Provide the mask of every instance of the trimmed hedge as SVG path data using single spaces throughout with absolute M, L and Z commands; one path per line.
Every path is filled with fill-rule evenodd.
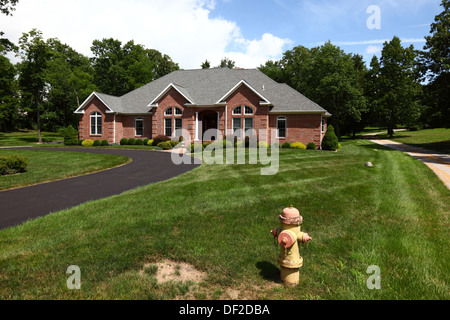
M 170 137 L 162 135 L 158 135 L 154 140 L 153 144 L 154 146 L 158 146 L 159 143 L 164 142 L 170 141 L 171 139 Z
M 120 145 L 128 145 L 128 139 L 124 138 L 123 137 L 120 141 Z
M 163 150 L 171 150 L 172 148 L 172 144 L 168 141 L 164 142 L 160 142 L 157 146 Z
M 94 145 L 94 141 L 93 141 L 89 139 L 86 140 L 82 142 L 82 146 L 87 147 L 92 147 Z
M 28 162 L 26 158 L 18 156 L 19 155 L 13 155 L 9 156 L 1 156 L 0 159 L 0 175 L 6 175 L 26 172 L 26 168 L 28 164 Z
M 310 150 L 316 150 L 317 148 L 316 144 L 312 142 L 307 144 L 307 149 Z
M 100 144 L 102 146 L 109 146 L 109 142 L 106 140 L 102 140 Z
M 136 141 L 136 139 L 132 138 L 131 137 L 128 141 L 128 145 L 135 145 Z
M 93 146 L 96 147 L 101 146 L 101 141 L 100 140 L 96 140 L 93 142 Z
M 300 142 L 296 142 L 292 143 L 290 147 L 293 149 L 297 149 L 306 150 L 306 146 Z
M 143 140 L 142 139 L 138 139 L 135 141 L 135 145 L 143 145 Z
M 286 143 L 283 143 L 282 147 L 283 149 L 287 149 L 291 148 L 291 144 L 288 142 L 284 142 Z

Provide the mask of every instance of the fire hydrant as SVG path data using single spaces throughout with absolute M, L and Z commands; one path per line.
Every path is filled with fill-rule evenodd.
M 281 268 L 281 280 L 285 285 L 293 287 L 299 285 L 299 269 L 303 264 L 303 259 L 300 255 L 299 247 L 299 243 L 306 243 L 312 239 L 307 233 L 301 232 L 300 226 L 303 222 L 303 218 L 298 210 L 291 205 L 290 208 L 285 208 L 279 217 L 282 227 L 273 229 L 271 232 L 281 247 L 281 252 L 278 256 L 278 262 Z

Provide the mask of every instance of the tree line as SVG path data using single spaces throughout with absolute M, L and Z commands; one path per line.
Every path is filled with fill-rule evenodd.
M 367 67 L 362 56 L 345 52 L 330 42 L 310 49 L 300 45 L 285 52 L 280 60 L 267 62 L 258 69 L 276 81 L 286 83 L 329 111 L 332 115 L 331 121 L 339 138 L 349 134 L 354 135 L 368 125 L 386 127 L 391 135 L 396 125 L 405 125 L 411 128 L 424 127 L 450 127 L 449 91 L 450 40 L 450 27 L 449 0 L 442 0 L 443 10 L 431 25 L 430 35 L 425 38 L 426 44 L 423 50 L 416 50 L 414 46 L 404 47 L 398 37 L 384 43 L 380 59 L 375 56 Z M 9 131 L 22 128 L 35 128 L 39 130 L 52 131 L 71 125 L 77 127 L 79 118 L 72 112 L 94 91 L 120 96 L 178 69 L 179 65 L 166 55 L 130 41 L 124 44 L 114 39 L 94 40 L 91 49 L 93 57 L 88 58 L 55 38 L 45 39 L 39 30 L 34 29 L 20 37 L 19 44 L 13 44 L 0 33 L 0 131 Z M 0 13 L 8 15 L 12 13 L 17 0 L 0 0 Z M 235 68 L 235 62 L 225 57 L 217 67 Z M 8 52 L 13 52 L 22 59 L 15 66 L 7 57 Z M 207 59 L 200 67 L 211 68 L 210 63 Z
M 449 0 L 443 0 L 441 4 L 444 10 L 437 16 L 431 26 L 430 35 L 425 38 L 426 44 L 423 50 L 416 50 L 413 46 L 403 47 L 398 36 L 384 43 L 380 58 L 374 56 L 368 68 L 360 55 L 348 54 L 330 42 L 311 49 L 299 46 L 285 52 L 281 60 L 265 62 L 259 69 L 274 80 L 288 84 L 333 114 L 331 121 L 340 140 L 343 135 L 353 135 L 369 125 L 386 127 L 392 137 L 396 125 L 404 125 L 414 129 L 421 127 L 450 127 L 450 78 L 449 74 L 450 58 L 450 27 Z

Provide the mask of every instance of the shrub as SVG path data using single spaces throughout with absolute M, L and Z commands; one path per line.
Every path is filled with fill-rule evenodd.
M 159 143 L 164 142 L 170 141 L 171 139 L 170 137 L 162 135 L 158 135 L 154 140 L 153 145 L 156 145 L 156 147 Z
M 135 145 L 136 139 L 132 138 L 131 137 L 128 141 L 128 145 Z
M 245 142 L 245 148 L 249 148 L 250 146 L 250 141 L 252 141 L 252 144 L 255 140 L 256 142 L 256 148 L 258 145 L 258 138 L 254 136 L 251 137 L 247 136 L 246 135 L 244 142 L 245 140 L 244 144 Z
M 69 125 L 68 127 L 63 130 L 64 141 L 64 145 L 69 146 L 75 146 L 79 144 L 78 139 L 78 131 L 75 129 L 74 129 L 72 125 Z
M 128 139 L 124 138 L 123 137 L 120 141 L 120 145 L 128 145 Z
M 93 141 L 89 139 L 88 139 L 84 141 L 83 140 L 82 146 L 87 147 L 92 147 L 94 145 L 94 141 Z
M 275 143 L 271 143 L 273 144 L 269 147 L 274 148 L 279 148 L 277 149 L 281 148 L 281 147 L 280 143 L 276 142 Z
M 98 147 L 96 146 L 101 146 L 101 141 L 99 140 L 94 140 L 93 145 L 93 146 Z
M 339 149 L 339 144 L 338 139 L 334 131 L 334 127 L 331 125 L 329 125 L 326 133 L 322 142 L 322 149 L 327 150 L 335 151 Z
M 143 140 L 143 145 L 148 146 L 148 142 L 151 140 L 147 138 Z
M 307 144 L 307 149 L 310 150 L 316 150 L 317 148 L 316 144 L 312 142 Z
M 168 141 L 164 142 L 160 142 L 157 146 L 163 150 L 171 150 L 172 148 L 172 146 L 170 142 Z
M 5 175 L 10 174 L 21 173 L 26 172 L 26 169 L 28 162 L 26 158 L 18 156 L 19 155 L 12 155 L 10 156 L 4 157 L 0 157 L 0 175 Z
M 202 147 L 203 145 L 203 149 L 207 148 L 211 143 L 212 145 L 212 142 L 207 142 L 203 143 Z
M 149 146 L 153 146 L 154 144 L 154 140 L 152 139 L 148 141 L 147 144 Z
M 194 153 L 195 153 L 195 146 L 198 145 L 197 148 L 202 150 L 200 151 L 203 151 L 204 150 L 203 145 L 199 144 L 191 143 L 190 149 L 191 151 L 189 152 Z
M 109 142 L 106 140 L 102 140 L 100 144 L 102 146 L 109 146 Z
M 264 141 L 260 141 L 258 144 L 258 147 L 261 148 L 269 148 L 269 147 L 268 143 Z
M 135 145 L 143 145 L 143 140 L 142 139 L 138 139 L 135 141 Z
M 306 146 L 300 142 L 296 142 L 291 144 L 291 148 L 296 149 L 306 150 Z
M 287 149 L 291 148 L 291 144 L 289 142 L 285 142 L 284 144 L 283 142 L 282 148 Z
M 181 143 L 178 141 L 168 141 L 168 144 L 169 142 L 172 148 L 173 148 L 177 146 L 177 145 Z
M 116 147 L 114 146 L 119 146 L 119 144 L 117 143 L 112 143 L 111 146 Z
M 83 140 L 79 140 L 79 144 L 77 145 L 82 146 L 82 143 L 85 141 Z
M 232 142 L 232 145 L 235 146 L 238 140 L 237 136 L 231 135 L 229 135 L 225 137 L 225 140 Z

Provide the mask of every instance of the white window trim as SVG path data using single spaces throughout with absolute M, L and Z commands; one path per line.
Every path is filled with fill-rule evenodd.
M 234 108 L 232 112 L 232 115 L 242 115 L 242 106 L 238 106 Z M 240 113 L 236 113 L 235 110 L 239 108 L 241 108 L 241 112 Z
M 167 116 L 172 116 L 174 113 L 174 108 L 172 107 L 167 108 L 164 112 L 164 115 Z M 170 110 L 171 110 L 171 113 L 170 114 L 166 113 Z
M 247 132 L 247 130 L 253 130 L 254 128 L 254 118 L 252 117 L 246 117 L 248 118 L 244 118 L 244 132 Z M 245 123 L 246 125 L 246 120 L 249 119 L 252 121 L 252 127 L 248 129 L 247 127 L 246 129 Z
M 140 137 L 144 136 L 144 119 L 142 117 L 138 117 L 136 118 L 135 119 L 135 136 Z M 138 121 L 142 121 L 142 135 L 138 135 L 137 132 L 137 123 Z
M 183 110 L 181 108 L 177 107 L 175 107 L 173 113 L 173 114 L 175 117 L 179 117 L 183 116 Z M 180 110 L 181 112 L 181 114 L 177 114 L 177 110 Z
M 164 118 L 164 135 L 170 137 L 172 136 L 173 132 L 173 118 Z M 171 134 L 169 135 L 165 134 L 167 133 L 167 121 L 165 120 L 171 120 Z
M 278 139 L 286 139 L 288 135 L 288 134 L 287 117 L 285 116 L 279 116 L 281 117 L 277 117 L 277 135 L 276 135 Z M 280 137 L 279 134 L 279 123 L 280 119 L 284 119 L 285 123 L 285 135 L 284 137 Z
M 93 136 L 98 136 L 102 135 L 103 131 L 103 121 L 101 113 L 97 112 L 93 112 L 90 116 L 90 135 Z M 92 118 L 95 118 L 95 124 L 94 128 L 95 132 L 92 132 Z M 98 133 L 98 119 L 100 119 L 101 131 L 101 133 Z
M 233 117 L 232 120 L 232 131 L 234 136 L 237 130 L 241 130 L 242 132 L 242 119 L 241 117 L 237 118 L 238 117 Z M 235 129 L 234 122 L 235 124 L 235 119 L 239 119 L 240 123 L 240 125 L 238 129 Z M 237 137 L 240 138 L 242 137 Z
M 322 118 L 321 121 L 321 132 L 324 133 L 325 132 L 325 128 L 326 122 L 325 124 L 325 119 Z
M 254 115 L 255 113 L 255 111 L 252 107 L 248 106 L 244 106 L 244 115 Z M 253 111 L 251 113 L 247 113 L 246 110 L 248 108 L 249 108 Z

